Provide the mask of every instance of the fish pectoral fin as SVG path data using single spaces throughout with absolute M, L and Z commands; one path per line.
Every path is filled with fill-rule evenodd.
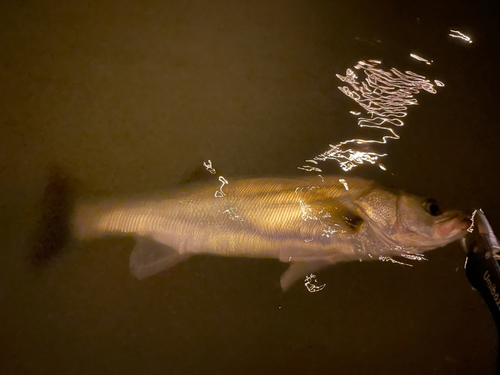
M 129 263 L 130 273 L 138 279 L 140 280 L 164 271 L 189 258 L 190 254 L 180 254 L 170 247 L 147 238 L 139 237 L 136 240 L 136 244 L 130 256 Z
M 314 272 L 316 272 L 332 264 L 331 262 L 327 261 L 321 261 L 317 261 L 305 262 L 297 262 L 291 263 L 289 267 L 282 275 L 280 281 L 281 287 L 283 292 L 287 291 L 292 285 L 300 279 L 304 278 Z

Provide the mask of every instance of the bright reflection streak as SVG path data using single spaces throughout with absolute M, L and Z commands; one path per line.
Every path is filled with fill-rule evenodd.
M 397 261 L 390 257 L 386 256 L 379 256 L 378 260 L 379 259 L 381 261 L 385 261 L 385 262 L 389 261 L 393 263 L 402 265 L 406 266 L 413 267 L 413 265 Z
M 230 219 L 234 221 L 244 221 L 244 218 L 240 216 L 236 213 L 237 207 L 230 207 L 222 211 L 221 210 L 217 211 L 222 214 L 227 214 Z M 220 188 L 214 194 L 216 198 L 221 198 L 226 196 L 222 189 L 228 182 L 224 177 L 220 175 L 218 179 L 221 183 Z M 209 173 L 213 174 L 217 173 L 212 164 L 211 160 L 206 161 L 208 162 L 203 162 L 203 164 Z M 185 203 L 187 202 L 180 201 L 180 203 Z M 188 202 L 190 204 L 194 206 L 192 203 Z
M 411 57 L 419 61 L 425 62 L 427 65 L 431 65 L 432 61 L 433 62 L 432 60 L 430 61 L 422 57 L 412 53 L 413 54 L 410 54 Z
M 473 43 L 472 39 L 468 36 L 457 30 L 454 30 L 450 29 L 450 33 L 449 36 L 456 38 L 462 39 L 464 41 L 470 44 L 471 43 Z
M 216 174 L 216 170 L 212 167 L 212 163 L 211 160 L 208 160 L 208 162 L 203 162 L 203 164 L 209 173 L 214 174 Z
M 305 165 L 301 167 L 298 167 L 298 169 L 304 170 L 308 172 L 317 172 L 321 173 L 323 171 L 319 168 L 306 165 Z
M 310 276 L 306 276 L 305 280 L 305 284 L 304 284 L 308 290 L 308 291 L 312 293 L 321 291 L 322 290 L 326 287 L 326 284 L 318 285 L 315 284 L 317 280 L 316 281 L 316 276 L 313 274 L 308 275 Z
M 349 187 L 347 183 L 344 179 L 339 179 L 339 182 L 343 184 L 344 187 L 348 192 L 349 188 Z
M 469 227 L 467 228 L 467 232 L 472 233 L 473 233 L 474 229 L 475 221 L 475 216 L 478 210 L 474 210 L 471 216 L 471 223 Z
M 414 260 L 422 261 L 427 260 L 423 254 L 417 254 L 401 253 L 400 257 L 401 256 L 407 259 Z
M 433 94 L 437 92 L 433 83 L 425 77 L 409 71 L 403 73 L 393 67 L 387 72 L 378 66 L 382 63 L 378 60 L 358 61 L 354 69 L 347 69 L 345 76 L 337 74 L 338 78 L 348 85 L 338 87 L 344 94 L 358 103 L 367 114 L 358 118 L 358 126 L 363 128 L 377 129 L 387 133 L 378 139 L 353 139 L 341 142 L 336 145 L 330 145 L 330 149 L 312 159 L 314 161 L 336 160 L 345 172 L 365 163 L 376 164 L 385 171 L 386 167 L 379 160 L 387 154 L 373 152 L 370 148 L 370 144 L 386 144 L 388 139 L 400 139 L 395 129 L 404 125 L 403 119 L 407 114 L 408 106 L 419 104 L 414 96 L 418 94 L 423 90 Z M 298 169 L 315 172 L 323 172 L 319 167 L 305 164 Z M 361 81 L 355 70 L 366 77 Z M 440 82 L 436 81 L 436 86 L 441 86 Z M 311 163 L 311 159 L 306 162 Z
M 220 198 L 220 197 L 224 197 L 226 195 L 223 191 L 222 189 L 228 182 L 223 176 L 219 176 L 219 180 L 222 184 L 219 189 L 215 193 L 215 197 Z M 211 161 L 210 158 L 207 162 L 203 162 L 203 164 L 208 172 L 212 174 L 216 174 L 217 173 L 215 169 L 214 169 Z
M 422 261 L 427 260 L 423 254 L 413 254 L 401 252 L 401 253 L 397 255 L 410 260 Z M 389 262 L 406 266 L 413 267 L 413 265 L 411 264 L 406 263 L 398 261 L 388 256 L 384 256 L 380 255 L 378 259 L 381 261 Z
M 222 211 L 223 214 L 227 213 L 231 219 L 231 220 L 236 221 L 244 221 L 244 219 L 240 216 L 236 214 L 236 208 L 234 207 L 229 207 L 231 208 L 224 210 L 226 211 Z
M 215 192 L 215 197 L 222 197 L 226 195 L 222 190 L 223 186 L 226 184 L 228 184 L 227 180 L 222 176 L 219 176 L 219 180 L 222 184 L 219 190 Z
M 438 80 L 434 80 L 435 84 L 440 87 L 444 87 L 445 85 L 443 82 Z

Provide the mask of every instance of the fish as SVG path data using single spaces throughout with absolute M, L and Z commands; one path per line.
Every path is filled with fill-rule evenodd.
M 93 240 L 108 236 L 134 236 L 136 243 L 129 257 L 129 272 L 139 280 L 152 276 L 170 268 L 194 255 L 209 254 L 221 256 L 276 259 L 290 265 L 280 278 L 281 289 L 285 291 L 305 276 L 337 263 L 359 260 L 375 260 L 384 257 L 420 254 L 446 245 L 465 236 L 471 220 L 464 212 L 457 210 L 445 210 L 435 201 L 383 187 L 374 181 L 354 177 L 334 176 L 307 176 L 309 177 L 236 179 L 215 184 L 209 183 L 191 185 L 165 194 L 158 194 L 130 199 L 106 199 L 76 202 L 74 206 L 70 225 L 74 236 L 80 240 Z

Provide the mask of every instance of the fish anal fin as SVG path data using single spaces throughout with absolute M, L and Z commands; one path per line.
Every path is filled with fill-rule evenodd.
M 312 261 L 310 262 L 297 262 L 291 263 L 289 267 L 282 275 L 280 281 L 281 287 L 283 292 L 287 291 L 291 286 L 299 280 L 304 278 L 314 272 L 316 272 L 332 264 L 331 262 L 325 261 Z
M 180 254 L 170 247 L 145 237 L 136 237 L 136 244 L 130 256 L 129 263 L 130 273 L 138 279 L 140 280 L 164 271 L 189 258 L 190 254 Z

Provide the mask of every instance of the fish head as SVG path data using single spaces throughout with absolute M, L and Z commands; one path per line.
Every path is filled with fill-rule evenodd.
M 402 192 L 396 193 L 376 189 L 360 199 L 357 203 L 366 221 L 376 235 L 384 242 L 401 249 L 414 249 L 418 251 L 432 250 L 464 237 L 471 222 L 466 214 L 457 210 L 446 210 L 433 199 L 426 199 Z

